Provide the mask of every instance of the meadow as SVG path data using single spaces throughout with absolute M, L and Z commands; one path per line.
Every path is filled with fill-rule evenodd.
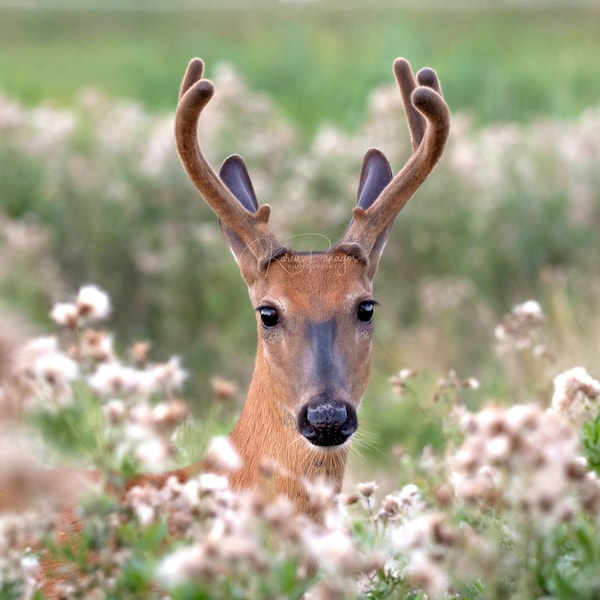
M 234 151 L 246 158 L 261 203 L 271 203 L 276 235 L 306 249 L 339 237 L 350 217 L 363 152 L 373 144 L 384 150 L 397 170 L 406 159 L 410 144 L 390 66 L 397 54 L 436 68 L 453 115 L 451 137 L 440 165 L 397 220 L 376 280 L 377 315 L 372 377 L 360 414 L 360 431 L 345 496 L 339 500 L 318 489 L 314 498 L 328 510 L 328 527 L 298 536 L 299 523 L 280 511 L 260 513 L 248 498 L 231 499 L 220 482 L 199 481 L 194 489 L 169 488 L 156 497 L 131 497 L 123 508 L 110 495 L 94 498 L 83 508 L 89 528 L 77 557 L 67 547 L 52 550 L 82 572 L 86 548 L 121 547 L 69 593 L 79 598 L 97 588 L 113 598 L 139 597 L 157 576 L 170 597 L 296 597 L 312 587 L 314 598 L 594 598 L 598 596 L 600 422 L 597 409 L 599 352 L 600 106 L 598 8 L 462 6 L 453 10 L 397 7 L 391 3 L 235 3 L 199 9 L 180 2 L 176 10 L 142 10 L 133 1 L 126 10 L 72 10 L 57 0 L 54 11 L 0 8 L 0 403 L 4 416 L 0 446 L 0 484 L 19 470 L 39 476 L 40 462 L 91 464 L 105 474 L 181 464 L 202 454 L 213 436 L 227 433 L 245 395 L 255 343 L 254 320 L 244 287 L 214 218 L 187 180 L 176 157 L 171 124 L 179 82 L 190 56 L 201 55 L 218 90 L 203 123 L 204 146 L 215 164 Z M 23 534 L 46 536 L 45 521 L 32 515 L 31 520 L 0 518 L 0 598 L 31 597 L 33 554 L 24 558 L 17 542 Z M 74 299 L 85 283 L 107 291 L 112 311 L 95 322 L 62 323 L 51 307 Z M 96 376 L 106 362 L 167 379 L 141 394 L 106 392 Z M 218 531 L 221 551 L 207 574 L 193 569 Z M 272 546 L 265 532 L 288 519 L 284 546 Z M 180 538 L 171 538 L 168 519 L 197 523 Z M 242 538 L 254 542 L 245 555 L 227 554 Z M 316 560 L 323 568 L 309 577 L 305 566 Z M 158 514 L 166 497 L 173 514 Z

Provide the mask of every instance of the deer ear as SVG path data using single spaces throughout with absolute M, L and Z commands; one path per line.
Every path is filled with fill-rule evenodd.
M 389 162 L 385 155 L 379 150 L 375 148 L 371 148 L 367 152 L 364 157 L 360 176 L 357 199 L 357 206 L 365 210 L 369 209 L 377 200 L 383 190 L 390 182 L 393 178 L 393 173 Z M 380 258 L 391 229 L 391 225 L 379 234 L 371 251 L 369 257 L 369 275 L 372 279 L 375 276 Z
M 366 210 L 375 202 L 383 190 L 393 178 L 392 170 L 388 160 L 384 154 L 379 150 L 375 148 L 370 148 L 364 156 L 360 177 L 357 199 L 357 206 Z
M 242 206 L 250 212 L 254 213 L 258 211 L 259 206 L 247 168 L 242 158 L 238 155 L 231 155 L 222 164 L 219 174 L 220 178 Z M 223 221 L 219 220 L 221 229 L 247 283 L 253 278 L 257 270 L 256 259 L 245 244 Z
M 253 213 L 256 213 L 259 207 L 250 177 L 243 159 L 238 155 L 230 155 L 224 162 L 221 167 L 219 175 L 221 179 L 237 199 L 244 208 Z
M 237 155 L 231 155 L 224 162 L 221 167 L 219 174 L 220 178 L 242 206 L 250 212 L 255 213 L 258 209 L 258 203 L 247 168 L 241 156 Z M 246 250 L 246 246 L 236 234 L 221 220 L 219 220 L 220 225 L 224 235 L 234 255 L 239 263 L 239 256 Z

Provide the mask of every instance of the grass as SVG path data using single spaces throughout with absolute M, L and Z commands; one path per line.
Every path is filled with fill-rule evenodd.
M 114 96 L 134 98 L 153 110 L 173 110 L 181 73 L 190 56 L 200 55 L 207 61 L 210 74 L 218 63 L 231 62 L 243 73 L 252 88 L 266 91 L 281 109 L 310 135 L 322 121 L 331 121 L 353 130 L 362 121 L 369 92 L 376 86 L 392 81 L 390 66 L 396 55 L 405 55 L 416 65 L 431 64 L 442 74 L 449 103 L 454 112 L 472 112 L 481 123 L 502 120 L 524 121 L 540 114 L 555 117 L 572 117 L 600 98 L 600 83 L 596 74 L 600 42 L 596 26 L 599 7 L 535 10 L 478 9 L 470 10 L 371 8 L 366 3 L 354 2 L 349 6 L 279 4 L 265 10 L 244 4 L 237 9 L 206 9 L 152 12 L 134 11 L 39 11 L 0 10 L 0 89 L 30 104 L 50 99 L 69 105 L 82 87 L 95 86 Z

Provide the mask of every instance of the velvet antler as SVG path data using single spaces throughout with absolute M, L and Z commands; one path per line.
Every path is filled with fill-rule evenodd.
M 277 240 L 268 226 L 270 207 L 266 204 L 253 211 L 244 206 L 224 183 L 205 158 L 201 150 L 198 139 L 198 120 L 201 112 L 213 95 L 215 89 L 211 81 L 202 78 L 204 65 L 201 59 L 195 58 L 190 61 L 182 82 L 175 120 L 175 131 L 178 154 L 182 163 L 192 181 L 224 225 L 228 228 L 241 240 L 256 259 L 260 268 L 264 268 L 273 258 L 281 254 L 286 249 Z

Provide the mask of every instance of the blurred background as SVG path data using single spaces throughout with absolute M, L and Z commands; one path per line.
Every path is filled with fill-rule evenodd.
M 156 361 L 177 353 L 190 373 L 186 397 L 200 417 L 215 409 L 210 377 L 218 374 L 239 386 L 233 407 L 224 410 L 220 425 L 226 431 L 245 394 L 255 348 L 255 320 L 243 284 L 213 216 L 184 175 L 174 149 L 172 123 L 180 81 L 190 57 L 202 56 L 218 91 L 202 118 L 203 147 L 216 166 L 231 152 L 244 155 L 261 202 L 273 205 L 272 225 L 280 239 L 302 234 L 291 246 L 318 248 L 321 234 L 336 242 L 350 218 L 363 152 L 378 145 L 399 170 L 411 148 L 391 68 L 395 56 L 407 56 L 415 69 L 427 65 L 437 69 L 453 117 L 451 137 L 440 165 L 397 220 L 375 284 L 378 306 L 372 380 L 363 405 L 364 456 L 379 456 L 398 443 L 412 449 L 435 443 L 443 426 L 432 416 L 444 385 L 451 385 L 453 399 L 475 404 L 491 399 L 511 402 L 550 398 L 552 375 L 580 363 L 598 377 L 600 218 L 600 4 L 591 2 L 516 0 L 429 1 L 121 0 L 0 0 L 0 307 L 4 322 L 23 322 L 32 333 L 53 330 L 47 314 L 55 301 L 68 299 L 82 284 L 95 283 L 110 294 L 114 307 L 110 325 L 122 350 L 139 340 L 151 340 Z M 512 305 L 537 298 L 548 319 L 537 340 L 508 359 L 499 349 L 493 333 Z M 419 370 L 397 396 L 388 378 L 406 368 Z M 471 377 L 481 382 L 478 391 L 447 383 Z

